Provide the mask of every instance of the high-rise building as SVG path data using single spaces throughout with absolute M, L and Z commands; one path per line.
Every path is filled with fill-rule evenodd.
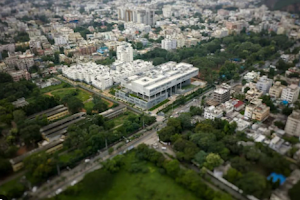
M 154 17 L 155 13 L 155 11 L 147 8 L 139 7 L 122 7 L 118 8 L 118 19 L 121 20 L 128 22 L 142 23 L 148 25 L 154 25 L 155 21 Z
M 296 136 L 299 137 L 300 135 L 300 110 L 294 110 L 290 116 L 288 117 L 287 122 L 285 128 L 286 135 L 287 134 L 292 136 Z
M 133 49 L 130 43 L 124 42 L 122 44 L 117 47 L 117 53 L 116 51 L 117 56 L 117 60 L 121 62 L 132 62 L 133 60 Z
M 297 85 L 293 84 L 290 85 L 282 90 L 281 99 L 284 100 L 288 101 L 289 103 L 293 103 L 298 99 L 299 93 L 299 87 Z
M 176 39 L 171 39 L 165 38 L 167 39 L 163 39 L 161 42 L 161 48 L 164 49 L 169 50 L 176 49 L 177 45 L 177 43 Z

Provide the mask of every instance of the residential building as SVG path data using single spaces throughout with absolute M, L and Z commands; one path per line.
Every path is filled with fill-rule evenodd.
M 262 99 L 254 99 L 246 106 L 244 115 L 246 118 L 261 121 L 263 121 L 268 118 L 268 117 L 270 113 L 270 107 L 269 107 L 262 103 Z
M 132 62 L 133 60 L 133 49 L 130 43 L 124 42 L 122 44 L 117 47 L 117 53 L 116 51 L 118 61 L 123 62 Z
M 279 98 L 281 95 L 282 91 L 285 87 L 286 86 L 282 85 L 280 81 L 276 81 L 272 87 L 271 87 L 269 91 L 269 95 L 274 98 Z
M 299 89 L 298 85 L 292 84 L 288 86 L 282 90 L 281 99 L 284 100 L 288 101 L 289 103 L 293 103 L 298 99 L 299 93 Z
M 252 82 L 253 81 L 258 80 L 259 76 L 259 73 L 252 71 L 253 72 L 249 72 L 242 78 L 244 79 L 248 82 Z
M 223 110 L 217 107 L 213 106 L 208 106 L 210 107 L 206 107 L 204 111 L 204 118 L 207 119 L 211 119 L 213 120 L 217 118 L 221 118 L 223 115 Z
M 176 49 L 177 45 L 177 43 L 176 39 L 166 38 L 162 40 L 161 43 L 161 47 L 162 49 L 171 50 Z
M 230 90 L 222 88 L 218 88 L 214 91 L 213 96 L 213 101 L 214 101 L 218 104 L 224 103 L 225 102 L 229 100 L 230 98 Z
M 15 82 L 17 82 L 21 80 L 22 79 L 30 80 L 31 78 L 30 74 L 27 70 L 23 69 L 25 70 L 14 71 L 8 72 L 12 77 Z
M 123 6 L 118 8 L 118 19 L 121 20 L 128 22 L 142 23 L 151 26 L 155 24 L 155 20 L 154 15 L 155 17 L 155 11 L 151 9 L 144 7 L 125 6 Z
M 293 136 L 300 137 L 300 110 L 294 110 L 290 116 L 288 118 L 286 123 L 285 130 L 286 134 Z
M 263 94 L 263 92 L 257 89 L 255 84 L 253 82 L 249 82 L 251 83 L 247 83 L 246 86 L 245 84 L 242 90 L 242 91 L 246 91 L 245 90 L 248 86 L 249 90 L 246 92 L 245 99 L 245 100 L 249 101 L 249 102 L 256 99 L 261 97 Z
M 271 87 L 273 82 L 271 78 L 270 80 L 267 76 L 263 76 L 261 77 L 260 77 L 256 84 L 257 89 L 263 92 L 264 95 L 269 92 L 270 87 Z

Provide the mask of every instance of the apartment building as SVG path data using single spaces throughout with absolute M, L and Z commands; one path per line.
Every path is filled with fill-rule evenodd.
M 278 81 L 271 87 L 270 87 L 269 91 L 269 95 L 274 98 L 279 98 L 281 95 L 282 91 L 285 87 L 286 86 L 282 85 L 280 81 Z
M 281 99 L 284 100 L 288 101 L 289 103 L 293 103 L 298 99 L 299 93 L 299 89 L 298 85 L 292 84 L 282 90 Z
M 124 42 L 118 46 L 117 47 L 117 53 L 116 51 L 118 61 L 123 62 L 132 62 L 133 60 L 133 49 L 130 43 Z
M 208 106 L 210 107 L 206 107 L 204 111 L 204 117 L 205 119 L 209 119 L 213 120 L 217 118 L 221 118 L 223 115 L 223 110 L 218 108 L 219 107 L 212 106 Z
M 290 116 L 288 118 L 286 123 L 285 130 L 286 134 L 291 135 L 289 136 L 293 136 L 300 137 L 300 110 L 294 110 Z
M 155 17 L 155 11 L 151 9 L 144 7 L 125 6 L 118 8 L 118 19 L 121 20 L 128 22 L 142 23 L 151 26 L 155 24 L 155 20 L 154 15 Z
M 161 42 L 161 48 L 164 49 L 168 50 L 172 50 L 177 48 L 177 43 L 176 39 L 166 38 L 167 39 L 163 39 Z
M 13 71 L 9 72 L 9 73 L 12 77 L 15 82 L 17 82 L 21 80 L 22 79 L 30 80 L 31 78 L 30 74 L 27 70 L 23 69 L 25 70 Z
M 271 78 L 270 80 L 267 76 L 262 76 L 262 78 L 261 76 L 256 84 L 257 89 L 263 92 L 264 95 L 269 92 L 270 87 L 271 87 L 273 82 Z
M 270 107 L 269 107 L 262 103 L 262 99 L 254 99 L 246 106 L 244 115 L 246 118 L 261 121 L 263 121 L 268 118 L 268 117 L 270 113 Z

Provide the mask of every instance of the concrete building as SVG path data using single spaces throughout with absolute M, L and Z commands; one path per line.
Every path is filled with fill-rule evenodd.
M 116 51 L 118 61 L 123 62 L 132 62 L 133 60 L 133 49 L 130 43 L 124 42 L 122 44 L 117 47 L 117 53 Z
M 262 99 L 254 99 L 246 106 L 244 115 L 246 118 L 261 121 L 263 121 L 268 118 L 268 117 L 270 113 L 270 107 L 269 107 L 262 103 Z
M 285 128 L 286 135 L 287 134 L 292 136 L 296 136 L 299 137 L 300 135 L 300 111 L 298 110 L 294 110 L 290 116 L 288 117 L 287 122 Z
M 245 88 L 249 87 L 250 89 L 246 92 L 245 99 L 250 102 L 251 101 L 261 97 L 263 94 L 263 92 L 257 89 L 256 85 L 252 82 L 249 83 L 246 84 L 246 86 L 245 84 L 242 90 L 244 93 L 245 89 Z
M 12 76 L 12 77 L 15 82 L 17 82 L 21 80 L 22 79 L 30 80 L 31 79 L 30 74 L 27 70 L 23 69 L 25 70 L 13 71 L 8 73 Z
M 271 87 L 269 91 L 269 95 L 274 98 L 279 98 L 281 95 L 282 91 L 285 87 L 286 86 L 282 85 L 280 81 L 276 81 L 278 82 L 274 82 L 276 83 Z
M 163 39 L 161 42 L 161 48 L 164 49 L 169 50 L 176 49 L 177 47 L 177 43 L 176 39 L 165 38 L 167 39 Z
M 257 89 L 263 92 L 264 95 L 269 92 L 270 87 L 271 87 L 273 82 L 272 79 L 267 78 L 267 76 L 262 76 L 262 78 L 261 76 L 256 84 Z
M 155 17 L 155 11 L 145 7 L 124 6 L 118 8 L 118 19 L 121 20 L 128 22 L 142 23 L 151 26 L 155 24 L 155 20 L 154 15 Z
M 282 90 L 281 99 L 284 100 L 288 101 L 289 103 L 293 103 L 298 99 L 299 93 L 299 87 L 297 85 L 293 84 L 290 85 Z
M 213 120 L 217 118 L 221 118 L 223 115 L 223 110 L 218 108 L 219 107 L 211 106 L 210 107 L 206 107 L 204 111 L 204 118 L 207 119 L 211 119 Z
M 124 88 L 116 92 L 117 97 L 130 102 L 144 109 L 148 109 L 154 106 L 177 92 L 177 90 L 182 88 L 182 86 L 190 84 L 190 78 L 197 76 L 199 70 L 190 64 L 184 63 L 178 63 L 169 61 L 170 62 L 157 66 L 150 70 L 128 77 L 124 78 L 121 84 Z
M 16 108 L 27 106 L 25 105 L 29 105 L 29 104 L 25 99 L 23 96 L 22 98 L 18 99 L 16 99 L 18 100 L 11 103 L 15 106 L 13 107 L 17 107 Z
M 249 82 L 253 81 L 258 80 L 259 76 L 259 73 L 252 71 L 253 72 L 248 72 L 243 78 L 248 82 Z
M 219 88 L 215 90 L 213 94 L 213 99 L 216 103 L 220 104 L 225 102 L 229 100 L 230 98 L 230 90 L 222 88 Z

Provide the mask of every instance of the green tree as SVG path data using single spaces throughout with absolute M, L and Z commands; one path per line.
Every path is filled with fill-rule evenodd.
M 300 195 L 300 181 L 298 181 L 288 192 L 288 194 L 291 200 L 298 200 Z
M 244 175 L 238 180 L 237 180 L 236 184 L 239 188 L 243 190 L 244 193 L 249 195 L 253 195 L 259 198 L 263 197 L 263 195 L 266 189 L 267 189 L 267 185 L 266 178 L 263 176 L 255 172 L 249 172 Z
M 242 174 L 237 170 L 233 168 L 229 168 L 229 171 L 228 169 L 227 173 L 224 178 L 228 180 L 230 182 L 234 184 L 242 177 Z
M 67 106 L 70 112 L 73 114 L 81 111 L 84 106 L 82 102 L 82 101 L 75 97 L 72 97 L 68 99 L 67 102 Z
M 42 140 L 42 137 L 40 131 L 40 126 L 36 125 L 30 125 L 20 130 L 20 135 L 23 140 L 27 146 L 35 146 L 38 141 Z
M 205 167 L 211 170 L 215 169 L 214 168 L 219 166 L 223 164 L 224 161 L 222 160 L 218 154 L 211 153 L 206 156 L 206 160 L 204 164 Z
M 26 118 L 25 112 L 22 110 L 15 110 L 13 113 L 14 121 L 18 124 L 20 124 L 24 122 Z
M 11 164 L 10 164 L 9 160 L 5 159 L 0 157 L 0 177 L 2 178 L 8 175 L 12 170 Z
M 174 178 L 176 178 L 180 170 L 180 166 L 179 165 L 180 163 L 176 160 L 169 160 L 171 161 L 167 161 L 164 165 L 165 170 L 166 169 L 168 175 Z
M 198 163 L 200 168 L 202 167 L 206 159 L 207 153 L 204 151 L 202 150 L 198 152 L 194 157 L 194 161 Z

